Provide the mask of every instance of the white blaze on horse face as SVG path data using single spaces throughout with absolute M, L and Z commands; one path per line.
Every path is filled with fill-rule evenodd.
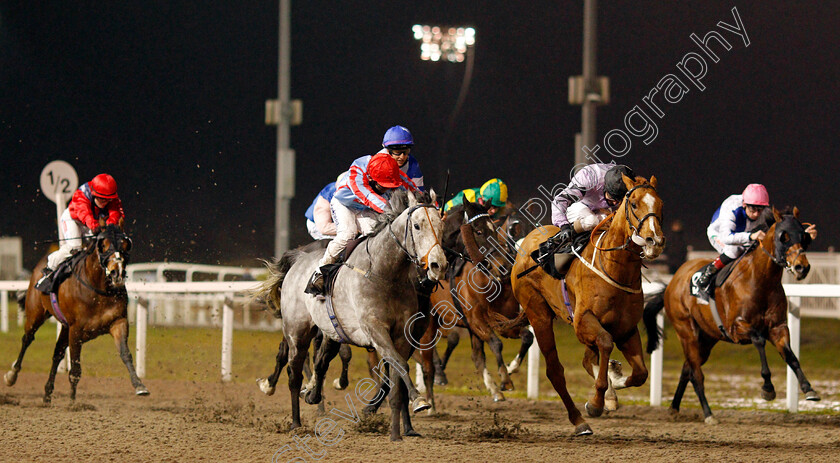
M 653 212 L 656 202 L 656 198 L 652 195 L 650 193 L 646 193 L 644 197 L 642 198 L 642 202 L 646 205 L 649 211 Z M 649 220 L 649 227 L 653 235 L 654 240 L 658 237 L 656 227 L 655 217 L 651 216 L 648 220 Z M 641 223 L 640 226 L 641 229 Z

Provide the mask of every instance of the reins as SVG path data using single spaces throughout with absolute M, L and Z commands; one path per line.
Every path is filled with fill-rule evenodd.
M 639 246 L 644 246 L 644 239 L 640 237 L 639 230 L 644 222 L 650 217 L 657 219 L 661 225 L 662 220 L 659 216 L 652 212 L 647 214 L 640 219 L 638 217 L 633 210 L 629 208 L 628 202 L 631 194 L 636 190 L 642 188 L 648 188 L 657 191 L 651 184 L 642 184 L 634 187 L 626 193 L 623 201 L 625 212 L 625 219 L 632 232 L 625 242 L 620 246 L 609 248 L 599 248 L 594 240 L 595 233 L 606 223 L 614 217 L 615 212 L 613 212 L 602 220 L 592 231 L 594 232 L 590 235 L 590 244 L 597 250 L 604 252 L 611 251 L 626 250 L 630 252 L 628 248 L 631 242 Z M 638 223 L 634 226 L 630 219 L 630 214 Z

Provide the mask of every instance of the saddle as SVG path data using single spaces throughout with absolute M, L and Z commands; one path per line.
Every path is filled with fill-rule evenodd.
M 355 239 L 349 240 L 344 249 L 339 255 L 336 263 L 321 266 L 320 269 L 324 279 L 324 296 L 328 296 L 332 294 L 332 290 L 334 286 L 338 271 L 344 264 L 352 253 L 367 237 L 363 236 Z
M 537 264 L 541 268 L 549 275 L 556 279 L 563 280 L 573 259 L 574 252 L 579 253 L 587 246 L 591 233 L 587 231 L 574 236 L 570 242 L 565 242 L 557 243 L 550 239 L 540 244 L 538 249 L 531 252 L 531 257 Z M 523 276 L 537 267 L 535 266 L 519 274 L 519 277 Z
M 715 288 L 722 287 L 725 282 L 731 274 L 736 264 L 746 255 L 754 250 L 757 246 L 753 244 L 747 248 L 741 256 L 725 265 L 721 270 L 717 272 L 707 288 L 701 288 L 696 284 L 702 272 L 702 267 L 691 276 L 690 285 L 690 289 L 691 295 L 700 299 L 701 303 L 708 303 L 714 293 Z
M 36 284 L 35 288 L 45 294 L 57 293 L 61 284 L 71 276 L 75 267 L 87 255 L 83 252 L 77 251 L 66 260 L 58 264 L 57 268 L 48 276 L 42 281 Z

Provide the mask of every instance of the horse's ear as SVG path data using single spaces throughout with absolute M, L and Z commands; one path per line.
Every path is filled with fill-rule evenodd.
M 649 183 L 653 188 L 656 188 L 657 186 L 657 180 L 655 176 L 651 176 Z
M 798 207 L 794 206 L 792 211 L 794 216 L 798 221 L 799 219 L 799 211 Z
M 622 180 L 628 191 L 633 189 L 635 185 L 633 179 L 624 174 L 622 174 Z
M 773 215 L 776 222 L 781 222 L 782 218 L 781 214 L 773 205 L 772 209 Z
M 416 196 L 413 192 L 408 192 L 407 196 L 408 198 L 408 207 L 410 208 L 416 206 L 418 203 Z
M 431 203 L 434 204 L 437 202 L 437 195 L 433 188 L 429 190 L 429 194 L 431 201 Z
M 118 226 L 122 232 L 123 230 L 124 232 L 124 224 L 125 222 L 124 217 L 121 217 L 118 221 Z
M 469 205 L 471 204 L 471 203 L 468 198 L 464 194 L 463 200 L 463 204 L 465 208 Z

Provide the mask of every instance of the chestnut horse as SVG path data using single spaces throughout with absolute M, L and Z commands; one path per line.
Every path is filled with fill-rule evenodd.
M 763 380 L 762 395 L 765 400 L 773 400 L 776 396 L 765 354 L 765 341 L 769 340 L 796 375 L 807 400 L 820 400 L 803 373 L 799 361 L 791 349 L 787 321 L 787 299 L 781 282 L 783 270 L 789 270 L 801 281 L 811 269 L 805 252 L 811 240 L 799 219 L 799 210 L 795 207 L 791 214 L 782 215 L 774 209 L 766 225 L 772 224 L 763 239 L 735 262 L 730 276 L 714 293 L 716 305 L 701 304 L 691 295 L 689 286 L 692 275 L 711 261 L 700 259 L 689 260 L 679 268 L 662 296 L 648 303 L 643 314 L 648 333 L 648 352 L 655 350 L 660 337 L 655 318 L 663 306 L 681 342 L 685 358 L 678 385 L 671 406 L 672 412 L 677 413 L 688 381 L 692 383 L 703 410 L 706 423 L 716 424 L 704 392 L 704 376 L 701 367 L 708 359 L 712 349 L 717 342 L 723 340 L 739 344 L 753 344 L 758 350 Z M 722 333 L 709 308 L 716 306 L 726 334 Z
M 60 285 L 57 296 L 59 311 L 55 310 L 49 294 L 45 294 L 34 288 L 46 263 L 46 256 L 39 261 L 34 270 L 26 293 L 24 308 L 26 318 L 21 350 L 17 359 L 4 377 L 7 386 L 13 386 L 21 369 L 23 357 L 36 332 L 46 319 L 53 315 L 61 324 L 61 330 L 55 346 L 52 365 L 45 389 L 44 402 L 50 404 L 58 365 L 64 359 L 66 347 L 70 347 L 70 364 L 69 379 L 71 387 L 70 399 L 75 401 L 77 385 L 81 376 L 80 354 L 82 344 L 103 334 L 110 333 L 114 339 L 121 358 L 128 370 L 136 395 L 149 395 L 148 391 L 137 375 L 128 345 L 129 325 L 127 315 L 127 293 L 125 287 L 125 275 L 131 247 L 131 239 L 116 225 L 103 226 L 84 246 L 81 257 L 75 261 L 71 276 Z
M 624 175 L 623 180 L 628 190 L 605 232 L 602 228 L 609 218 L 593 230 L 590 242 L 570 265 L 565 280 L 568 290 L 563 290 L 561 281 L 547 274 L 539 267 L 527 273 L 535 264 L 530 254 L 560 229 L 553 226 L 538 228 L 527 235 L 523 242 L 512 271 L 513 292 L 526 313 L 546 362 L 547 376 L 563 401 L 576 435 L 592 434 L 592 430 L 583 418 L 568 393 L 563 368 L 557 354 L 552 321 L 558 317 L 572 324 L 579 341 L 587 347 L 583 360 L 583 367 L 595 380 L 595 392 L 584 407 L 593 418 L 602 414 L 605 406 L 605 393 L 612 388 L 636 387 L 644 384 L 648 375 L 637 325 L 642 318 L 643 296 L 641 289 L 642 258 L 653 259 L 662 252 L 665 242 L 661 227 L 662 202 L 656 191 L 656 177 L 651 177 L 649 182 L 640 176 L 632 179 Z M 615 343 L 632 368 L 632 375 L 624 377 L 609 359 Z M 565 307 L 563 292 L 568 292 L 570 308 Z M 617 407 L 617 398 L 611 405 Z

